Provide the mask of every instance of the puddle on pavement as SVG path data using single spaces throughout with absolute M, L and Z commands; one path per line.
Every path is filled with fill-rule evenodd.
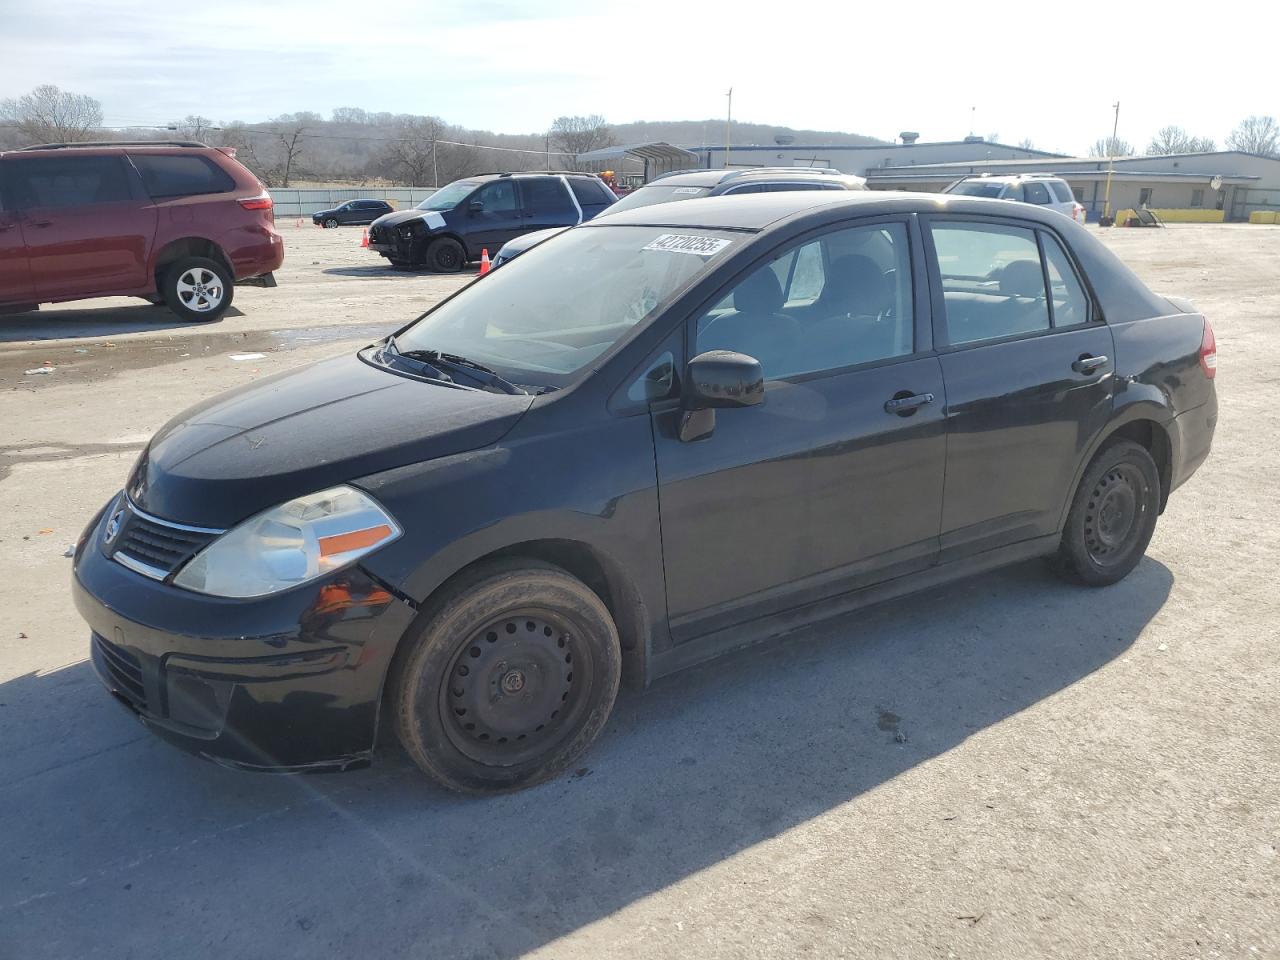
M 385 336 L 401 324 L 397 321 L 388 323 L 341 324 L 320 327 L 234 332 L 187 333 L 116 340 L 110 338 L 86 339 L 54 345 L 34 343 L 0 345 L 0 390 L 19 387 L 34 389 L 59 383 L 100 381 L 132 371 L 190 361 L 223 357 L 228 365 L 253 366 L 253 360 L 236 362 L 229 359 L 232 354 L 259 353 L 268 355 L 343 341 L 372 342 Z M 25 371 L 51 366 L 54 372 L 46 374 L 29 374 Z

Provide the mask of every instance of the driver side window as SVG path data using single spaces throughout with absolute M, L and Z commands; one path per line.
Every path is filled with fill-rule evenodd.
M 489 214 L 511 213 L 517 211 L 519 207 L 514 180 L 507 179 L 488 184 L 475 197 L 483 203 L 483 212 Z
M 754 270 L 697 321 L 695 354 L 711 350 L 730 350 L 751 356 L 760 362 L 767 380 L 838 369 L 910 354 L 914 349 L 914 317 L 907 227 L 902 222 L 842 229 L 785 249 Z

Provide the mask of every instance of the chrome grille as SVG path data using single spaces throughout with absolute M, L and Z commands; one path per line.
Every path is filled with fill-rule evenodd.
M 154 579 L 164 580 L 225 531 L 209 528 L 193 527 L 159 519 L 142 512 L 126 498 L 120 528 L 113 543 L 107 544 L 110 555 L 119 563 Z

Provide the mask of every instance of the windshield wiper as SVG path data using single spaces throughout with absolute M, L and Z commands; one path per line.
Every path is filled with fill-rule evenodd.
M 379 362 L 387 363 L 395 359 L 403 359 L 411 361 L 418 365 L 421 371 L 431 378 L 450 383 L 454 382 L 448 374 L 433 364 L 424 356 L 416 356 L 423 351 L 413 351 L 401 352 L 398 347 L 395 336 L 390 335 L 376 354 Z
M 504 393 L 515 395 L 527 395 L 528 391 L 502 377 L 493 370 L 477 362 L 458 355 L 427 349 L 398 352 L 402 356 L 444 368 L 492 387 Z

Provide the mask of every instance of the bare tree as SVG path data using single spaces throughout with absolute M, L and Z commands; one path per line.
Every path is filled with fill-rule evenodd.
M 1037 149 L 1031 138 L 1023 138 L 1017 145 L 1019 149 L 1030 151 L 1033 151 Z
M 201 142 L 207 142 L 207 138 L 214 129 L 215 125 L 213 121 L 206 117 L 188 114 L 183 120 L 170 124 L 179 139 L 191 140 Z
M 1000 136 L 998 132 L 993 132 L 988 134 L 987 133 L 985 140 L 989 143 L 999 143 L 999 136 Z
M 365 125 L 371 123 L 371 115 L 362 108 L 352 107 L 333 108 L 331 116 L 333 123 L 356 125 Z
M 615 141 L 603 116 L 597 114 L 588 116 L 561 116 L 554 121 L 547 135 L 550 147 L 564 155 L 566 161 L 572 168 L 577 169 L 577 155 L 612 145 Z
M 16 127 L 21 139 L 28 143 L 57 142 L 77 142 L 91 139 L 102 124 L 103 116 L 100 102 L 89 96 L 62 91 L 55 85 L 42 85 L 20 98 L 0 100 L 0 122 Z
M 1247 118 L 1236 127 L 1227 138 L 1227 145 L 1230 149 L 1248 152 L 1270 157 L 1280 157 L 1280 127 L 1272 116 L 1253 116 Z
M 1128 156 L 1134 155 L 1135 151 L 1129 142 L 1117 137 L 1106 137 L 1098 140 L 1090 147 L 1089 155 L 1093 157 Z
M 1181 153 L 1208 152 L 1216 149 L 1215 141 L 1211 138 L 1190 136 L 1182 127 L 1170 125 L 1159 130 L 1148 146 L 1147 151 L 1148 155 L 1168 155 Z
M 249 129 L 244 123 L 238 121 L 226 125 L 222 132 L 220 146 L 234 148 L 237 159 L 244 164 L 268 187 L 280 186 L 276 178 L 275 168 L 268 158 L 260 156 L 258 148 L 259 144 L 264 138 L 263 132 Z
M 1188 148 L 1187 152 L 1213 152 L 1217 150 L 1217 145 L 1215 139 L 1208 137 L 1191 137 L 1188 142 Z
M 443 136 L 444 124 L 438 117 L 417 117 L 402 124 L 396 129 L 394 138 L 385 145 L 382 161 L 394 179 L 408 186 L 438 185 L 438 140 Z
M 322 121 L 317 114 L 312 113 L 282 114 L 273 121 L 273 132 L 277 150 L 275 177 L 280 187 L 287 188 L 290 184 L 290 180 L 297 172 L 297 168 L 305 145 L 304 140 L 308 125 Z

